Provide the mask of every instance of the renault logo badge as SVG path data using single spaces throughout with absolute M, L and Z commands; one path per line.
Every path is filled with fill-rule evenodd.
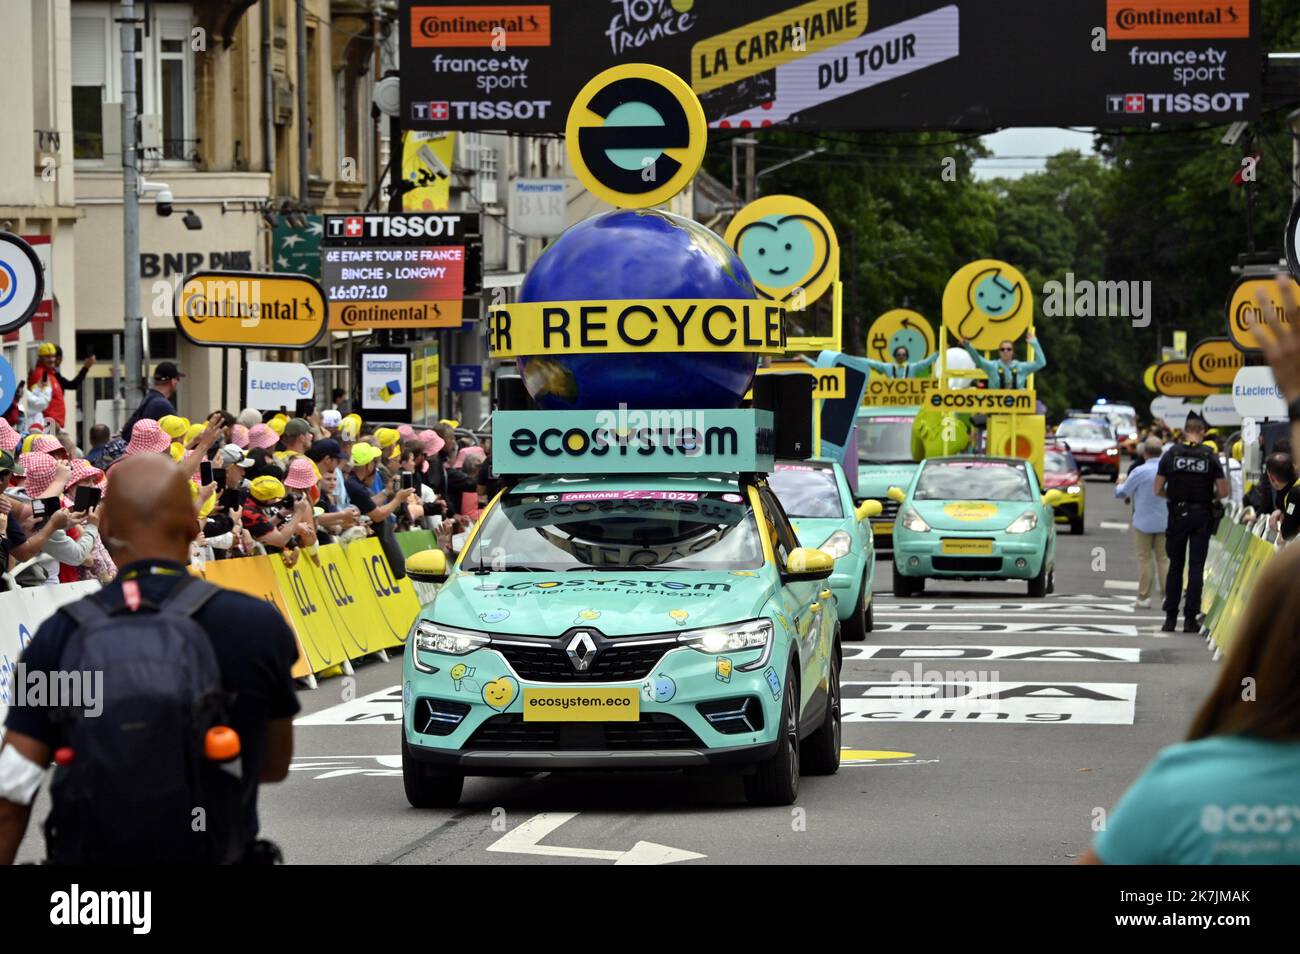
M 585 631 L 578 631 L 570 640 L 566 649 L 566 653 L 576 672 L 587 672 L 594 661 L 597 654 L 597 647 L 590 634 Z

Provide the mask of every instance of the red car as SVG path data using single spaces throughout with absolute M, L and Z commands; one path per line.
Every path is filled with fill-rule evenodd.
M 1082 534 L 1084 530 L 1085 488 L 1081 478 L 1080 467 L 1073 454 L 1066 448 L 1059 445 L 1048 445 L 1044 451 L 1044 490 L 1056 489 L 1068 495 L 1070 500 L 1054 507 L 1056 522 L 1068 522 L 1072 534 Z

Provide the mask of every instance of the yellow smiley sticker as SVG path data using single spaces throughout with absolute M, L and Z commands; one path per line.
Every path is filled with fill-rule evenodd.
M 945 288 L 942 303 L 944 324 L 949 334 L 955 337 L 954 346 L 966 337 L 979 350 L 993 350 L 1004 340 L 1016 341 L 1031 325 L 1034 305 L 1032 291 L 1024 276 L 1012 266 L 1004 262 L 987 259 L 969 263 L 956 271 Z
M 998 507 L 991 503 L 963 501 L 946 504 L 943 511 L 946 515 L 958 520 L 969 521 L 979 521 L 989 519 L 997 515 Z
M 760 198 L 741 209 L 728 226 L 725 239 L 742 260 L 761 296 L 784 303 L 793 310 L 802 310 L 820 298 L 839 276 L 839 247 L 833 226 L 825 214 L 806 200 L 790 195 L 774 195 Z

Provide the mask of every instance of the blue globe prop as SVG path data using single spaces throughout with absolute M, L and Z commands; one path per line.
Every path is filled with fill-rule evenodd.
M 705 299 L 758 299 L 751 277 L 733 250 L 714 232 L 691 220 L 658 210 L 624 210 L 602 214 L 570 227 L 537 259 L 523 282 L 519 300 L 526 303 L 555 301 Z M 526 387 L 540 408 L 547 410 L 613 409 L 624 403 L 631 409 L 736 408 L 751 385 L 758 356 L 750 353 L 653 353 L 645 354 L 548 354 L 517 359 Z

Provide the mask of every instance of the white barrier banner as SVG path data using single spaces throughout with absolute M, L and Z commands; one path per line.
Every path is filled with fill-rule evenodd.
M 29 587 L 9 592 L 0 593 L 0 726 L 2 726 L 9 706 L 15 697 L 16 668 L 22 651 L 31 640 L 43 622 L 51 616 L 63 605 L 81 598 L 99 589 L 100 583 L 92 580 L 83 582 Z

